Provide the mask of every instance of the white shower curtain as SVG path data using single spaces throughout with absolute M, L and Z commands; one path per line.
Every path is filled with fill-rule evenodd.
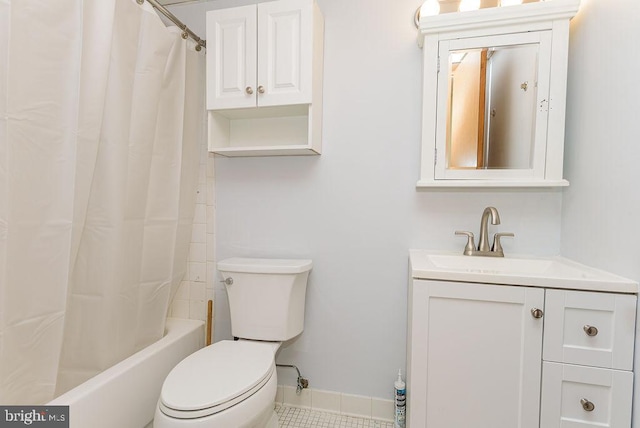
M 0 0 L 0 404 L 43 404 L 161 337 L 169 303 L 185 271 L 194 209 L 200 152 L 204 136 L 204 52 L 195 52 L 193 43 L 183 40 L 178 29 L 167 29 L 149 5 L 140 6 L 133 0 Z

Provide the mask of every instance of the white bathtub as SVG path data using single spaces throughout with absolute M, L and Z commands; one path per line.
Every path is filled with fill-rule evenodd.
M 167 319 L 165 336 L 160 340 L 48 403 L 52 405 L 70 405 L 70 428 L 143 428 L 149 426 L 153 418 L 163 381 L 173 367 L 188 355 L 203 347 L 204 339 L 204 324 L 200 321 L 172 318 Z

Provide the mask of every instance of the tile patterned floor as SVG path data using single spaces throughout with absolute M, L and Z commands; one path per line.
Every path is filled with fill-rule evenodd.
M 275 409 L 278 416 L 281 428 L 393 428 L 393 423 L 342 415 L 292 407 L 276 405 Z

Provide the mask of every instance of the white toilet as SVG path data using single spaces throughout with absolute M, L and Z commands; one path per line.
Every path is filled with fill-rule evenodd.
M 275 365 L 275 354 L 283 341 L 293 338 L 302 332 L 304 325 L 304 313 L 307 279 L 312 266 L 312 260 L 294 260 L 231 258 L 219 262 L 217 266 L 224 279 L 229 299 L 232 334 L 238 341 L 221 341 L 198 351 L 183 360 L 172 370 L 164 381 L 153 424 L 154 428 L 245 428 L 278 428 L 278 421 L 274 409 L 277 381 Z

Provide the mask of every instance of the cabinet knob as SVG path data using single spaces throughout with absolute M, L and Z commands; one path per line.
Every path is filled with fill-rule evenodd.
M 544 314 L 544 313 L 541 309 L 537 308 L 532 308 L 531 311 L 532 316 L 537 319 L 542 318 Z
M 596 408 L 595 407 L 594 403 L 585 398 L 581 398 L 580 402 L 584 410 L 590 412 L 594 410 Z
M 249 85 L 247 88 L 246 86 L 245 92 L 250 95 L 251 95 L 255 92 L 253 90 Z
M 259 86 L 258 87 L 258 91 L 260 94 L 264 94 L 265 92 L 265 88 L 261 85 Z
M 598 333 L 598 331 L 597 327 L 588 325 L 584 325 L 583 329 L 587 335 L 592 337 L 597 335 Z

